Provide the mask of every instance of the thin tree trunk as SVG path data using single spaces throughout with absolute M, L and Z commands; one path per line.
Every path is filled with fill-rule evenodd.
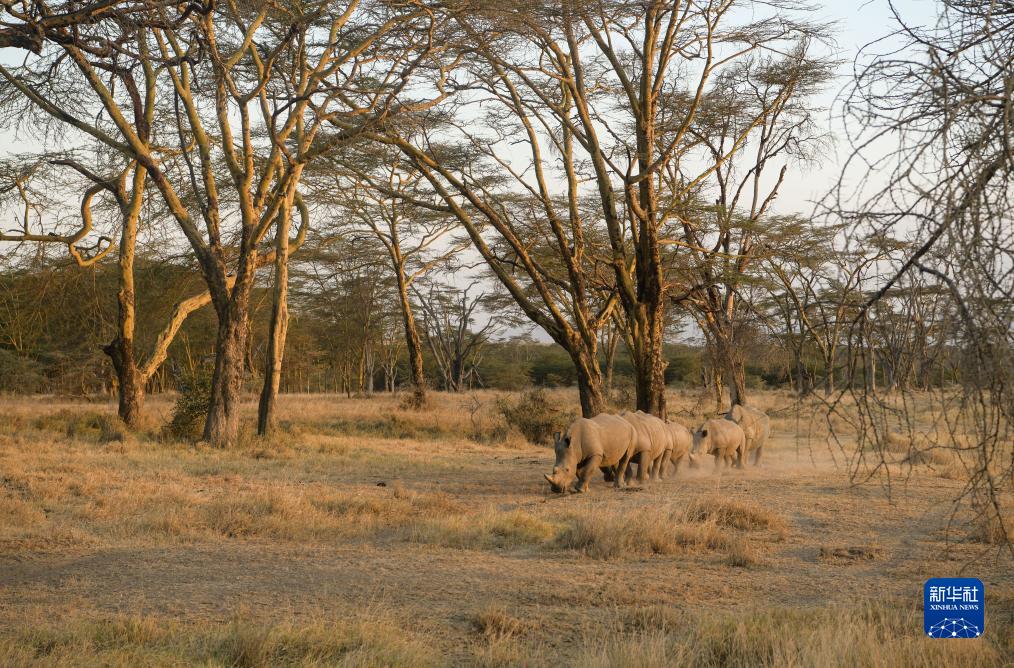
M 716 368 L 714 372 L 713 393 L 715 401 L 715 408 L 716 412 L 722 412 L 724 405 L 724 385 L 723 387 L 721 372 Z
M 138 368 L 135 352 L 136 300 L 134 265 L 138 220 L 140 215 L 147 172 L 142 166 L 136 165 L 133 172 L 131 198 L 128 202 L 119 196 L 123 223 L 120 239 L 118 261 L 119 275 L 119 289 L 117 295 L 117 337 L 103 349 L 112 361 L 118 382 L 118 415 L 128 427 L 133 428 L 137 426 L 145 395 L 145 378 Z
M 825 397 L 831 396 L 834 392 L 835 382 L 833 365 L 829 365 L 826 370 L 824 381 L 824 393 Z
M 730 400 L 730 406 L 741 405 L 745 404 L 747 400 L 747 396 L 745 384 L 745 369 L 742 360 L 734 358 L 728 361 L 728 371 L 727 385 L 729 386 Z
M 288 294 L 288 268 L 289 234 L 291 207 L 288 207 L 279 218 L 276 236 L 276 250 L 274 280 L 273 303 L 265 365 L 264 382 L 258 408 L 258 421 L 257 434 L 263 436 L 269 434 L 276 426 L 276 404 L 282 370 L 288 322 L 287 298 Z
M 614 325 L 610 327 L 605 350 L 605 388 L 612 391 L 614 374 L 615 356 L 619 339 L 619 334 L 613 329 Z
M 407 284 L 402 267 L 397 271 L 399 295 L 405 331 L 408 359 L 412 377 L 413 393 L 411 404 L 413 408 L 420 409 L 426 406 L 427 402 L 426 389 L 426 382 L 423 364 L 422 345 L 413 311 L 409 297 Z

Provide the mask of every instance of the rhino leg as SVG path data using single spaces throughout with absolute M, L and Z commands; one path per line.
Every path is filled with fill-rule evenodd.
M 742 446 L 736 450 L 736 457 L 735 466 L 740 469 L 744 468 L 744 461 L 745 457 L 744 452 L 745 448 Z
M 603 455 L 593 455 L 589 460 L 586 466 L 581 469 L 577 483 L 574 490 L 581 493 L 588 491 L 593 471 L 599 468 L 598 464 L 602 461 Z
M 603 475 L 604 481 L 608 482 L 612 482 L 615 478 L 615 466 L 608 466 L 604 467 L 599 467 Z
M 668 461 L 670 452 L 666 451 L 655 460 L 655 475 L 658 480 L 664 480 L 666 472 L 666 465 Z
M 626 477 L 628 466 L 631 458 L 631 454 L 628 450 L 620 460 L 616 468 L 614 480 L 614 488 L 626 487 Z
M 681 463 L 684 458 L 683 455 L 672 458 L 673 468 L 673 474 L 674 476 L 678 473 Z
M 763 446 L 757 448 L 754 452 L 753 457 L 753 465 L 755 466 L 759 465 L 761 457 Z
M 668 464 L 671 458 L 671 450 L 666 450 L 657 461 L 657 472 L 660 480 L 664 480 L 668 474 Z
M 642 452 L 639 456 L 638 462 L 637 479 L 640 484 L 646 482 L 649 476 L 649 471 L 651 464 L 648 452 Z
M 716 451 L 714 455 L 715 469 L 716 470 L 720 469 L 722 461 L 724 458 L 721 453 Z

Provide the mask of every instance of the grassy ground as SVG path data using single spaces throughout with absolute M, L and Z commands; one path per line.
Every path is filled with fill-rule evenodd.
M 431 411 L 403 411 L 395 397 L 284 396 L 282 432 L 265 443 L 249 436 L 234 450 L 222 451 L 163 438 L 157 432 L 172 406 L 166 399 L 148 402 L 148 430 L 128 435 L 111 418 L 113 406 L 50 398 L 0 400 L 0 665 L 282 665 L 881 666 L 1004 665 L 1014 661 L 1014 564 L 951 510 L 962 488 L 960 463 L 944 453 L 913 465 L 893 464 L 890 494 L 877 482 L 853 486 L 841 465 L 850 453 L 826 446 L 826 423 L 794 408 L 788 395 L 767 392 L 756 400 L 774 416 L 772 440 L 762 467 L 716 474 L 709 464 L 647 487 L 615 492 L 599 479 L 588 495 L 551 495 L 541 476 L 552 467 L 552 449 L 530 445 L 507 429 L 495 411 L 495 394 L 435 395 Z M 921 637 L 922 581 L 960 574 L 982 578 L 987 590 L 987 630 L 983 640 L 942 641 Z M 672 413 L 689 424 L 700 420 L 702 407 L 692 398 L 673 395 Z M 550 399 L 569 407 L 577 398 L 560 391 Z M 899 436 L 898 461 L 904 460 L 905 443 Z

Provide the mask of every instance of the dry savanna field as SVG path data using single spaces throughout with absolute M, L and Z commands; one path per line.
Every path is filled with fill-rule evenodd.
M 162 438 L 158 430 L 172 409 L 171 399 L 154 397 L 146 405 L 147 431 L 129 436 L 116 424 L 115 405 L 57 398 L 3 398 L 0 414 L 0 665 L 260 665 L 891 666 L 1001 666 L 1014 662 L 1014 566 L 986 528 L 969 524 L 952 503 L 962 489 L 961 464 L 946 453 L 905 465 L 906 440 L 900 436 L 889 490 L 879 480 L 852 485 L 844 463 L 848 452 L 827 443 L 827 421 L 783 392 L 757 395 L 756 404 L 772 415 L 772 436 L 761 467 L 715 473 L 710 461 L 663 481 L 618 492 L 596 477 L 588 494 L 553 495 L 542 477 L 554 463 L 551 447 L 531 445 L 505 426 L 492 392 L 434 395 L 431 411 L 402 410 L 399 397 L 282 396 L 282 431 L 268 442 L 249 437 L 229 451 Z M 921 586 L 928 577 L 976 576 L 986 584 L 986 637 L 945 642 L 921 637 Z M 697 398 L 672 393 L 669 412 L 689 425 L 699 419 Z M 576 395 L 560 390 L 553 399 L 576 405 Z

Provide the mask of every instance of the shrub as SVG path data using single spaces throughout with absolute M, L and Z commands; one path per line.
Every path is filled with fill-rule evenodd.
M 170 422 L 166 427 L 166 432 L 173 437 L 189 439 L 194 439 L 200 436 L 202 426 L 207 416 L 210 401 L 212 374 L 209 368 L 202 366 L 195 369 L 179 382 L 179 392 Z
M 574 412 L 555 405 L 546 392 L 538 387 L 521 394 L 515 402 L 506 397 L 499 400 L 497 407 L 507 424 L 521 432 L 529 442 L 536 444 L 549 444 L 555 431 L 563 431 L 576 416 Z

